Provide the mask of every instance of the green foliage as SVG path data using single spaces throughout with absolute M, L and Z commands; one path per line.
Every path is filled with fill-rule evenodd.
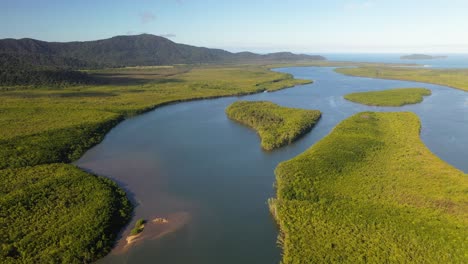
M 464 69 L 428 69 L 414 68 L 392 67 L 360 67 L 358 68 L 340 68 L 335 70 L 338 72 L 344 74 L 355 76 L 388 79 L 402 80 L 422 82 L 447 86 L 461 90 L 468 91 L 468 70 Z
M 130 235 L 132 235 L 133 236 L 138 234 L 142 232 L 144 228 L 144 224 L 147 222 L 143 219 L 139 219 L 135 224 L 134 228 L 131 230 Z
M 191 69 L 184 67 L 180 69 L 164 68 L 128 69 L 93 72 L 90 74 L 110 74 L 105 78 L 115 78 L 123 75 L 124 80 L 147 78 L 143 84 L 85 86 L 58 88 L 37 88 L 0 91 L 0 156 L 0 168 L 30 166 L 54 162 L 70 162 L 80 157 L 87 149 L 100 141 L 108 130 L 125 117 L 140 113 L 171 102 L 213 97 L 245 94 L 267 90 L 272 91 L 311 81 L 293 79 L 291 75 L 273 72 L 259 67 L 203 67 Z
M 255 102 L 243 101 L 237 101 L 229 106 L 226 110 L 228 117 L 256 129 L 262 140 L 261 145 L 265 150 L 271 150 L 289 144 L 311 130 L 321 116 L 320 110 L 306 110 L 294 108 L 290 108 L 282 107 L 270 102 L 262 101 Z
M 120 228 L 127 223 L 131 216 L 131 205 L 127 199 L 125 192 L 109 179 L 99 177 L 83 172 L 71 165 L 61 164 L 52 164 L 25 168 L 0 170 L 0 262 L 5 263 L 88 263 L 95 260 L 109 252 Z
M 60 129 L 47 131 L 42 133 L 25 136 L 20 136 L 0 141 L 0 169 L 6 168 L 21 167 L 42 164 L 57 162 L 71 162 L 78 159 L 87 149 L 99 143 L 107 132 L 121 120 L 118 116 L 105 120 L 100 123 L 83 124 L 71 127 Z
M 0 263 L 87 263 L 105 255 L 110 250 L 118 232 L 130 218 L 131 206 L 123 191 L 109 180 L 91 175 L 65 164 L 40 165 L 41 164 L 69 162 L 79 158 L 87 149 L 101 141 L 105 134 L 122 119 L 172 102 L 276 90 L 311 81 L 305 80 L 295 80 L 291 75 L 273 72 L 258 66 L 200 67 L 177 66 L 173 67 L 144 67 L 87 71 L 89 75 L 105 79 L 109 85 L 53 86 L 32 87 L 8 86 L 0 87 L 0 170 L 0 202 Z
M 348 94 L 343 97 L 350 101 L 367 105 L 376 106 L 402 106 L 408 104 L 412 104 L 419 103 L 423 101 L 423 96 L 431 95 L 431 90 L 423 88 L 399 88 L 395 89 L 392 89 L 380 91 L 375 91 L 354 93 Z
M 365 112 L 357 114 L 342 122 L 326 137 L 306 151 L 291 160 L 280 163 L 275 171 L 277 179 L 277 198 L 269 201 L 270 208 L 282 231 L 279 241 L 284 250 L 283 263 L 389 263 L 466 263 L 468 259 L 468 196 L 468 180 L 466 175 L 434 156 L 419 139 L 420 124 L 417 116 L 411 113 L 381 113 Z
M 44 85 L 48 85 L 61 86 L 73 84 L 88 84 L 97 82 L 98 81 L 86 73 L 72 70 L 72 69 L 86 65 L 77 60 L 71 59 L 65 59 L 54 56 L 49 56 L 38 54 L 16 54 L 0 53 L 0 85 L 4 86 L 29 85 L 37 86 Z
M 163 37 L 147 34 L 132 36 L 116 36 L 111 38 L 94 41 L 74 42 L 48 42 L 32 39 L 8 39 L 0 40 L 0 53 L 11 54 L 30 57 L 35 56 L 41 56 L 39 60 L 27 60 L 34 65 L 49 66 L 59 66 L 68 68 L 87 67 L 98 65 L 110 67 L 131 66 L 143 66 L 208 63 L 229 63 L 242 61 L 275 60 L 284 60 L 288 61 L 301 60 L 325 60 L 324 57 L 315 55 L 295 54 L 284 52 L 275 53 L 263 55 L 246 52 L 234 53 L 219 49 L 211 49 L 175 43 Z

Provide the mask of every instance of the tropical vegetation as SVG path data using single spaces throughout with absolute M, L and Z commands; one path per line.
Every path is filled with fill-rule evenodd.
M 264 101 L 251 102 L 249 101 L 237 101 L 229 106 L 226 110 L 226 113 L 229 118 L 254 128 L 258 133 L 261 138 L 261 145 L 264 150 L 272 150 L 291 143 L 303 135 L 311 130 L 321 116 L 321 112 L 317 110 L 308 110 L 293 108 L 282 107 L 273 103 Z
M 347 68 L 339 68 L 335 70 L 340 73 L 354 76 L 387 79 L 414 81 L 442 85 L 462 90 L 468 91 L 468 69 L 436 69 L 416 68 L 394 67 L 390 67 L 369 67 Z
M 134 236 L 137 235 L 143 231 L 144 227 L 144 224 L 147 222 L 143 219 L 139 219 L 135 224 L 133 229 L 131 230 L 130 235 Z
M 343 97 L 350 101 L 362 104 L 373 106 L 402 106 L 408 104 L 414 104 L 422 102 L 424 96 L 431 95 L 431 90 L 424 88 L 398 88 L 394 89 L 378 91 L 360 92 L 348 94 Z
M 363 112 L 350 117 L 335 127 L 330 134 L 300 155 L 288 161 L 280 163 L 276 169 L 276 179 L 277 197 L 269 201 L 271 211 L 281 229 L 279 240 L 284 252 L 282 263 L 468 263 L 468 180 L 467 175 L 444 162 L 429 151 L 419 138 L 420 122 L 416 115 L 408 112 L 394 113 Z
M 132 67 L 92 70 L 87 70 L 86 75 L 103 80 L 102 84 L 46 85 L 4 85 L 0 87 L 0 171 L 0 263 L 88 263 L 97 259 L 109 252 L 119 231 L 129 221 L 131 214 L 131 205 L 122 189 L 109 180 L 79 170 L 72 165 L 64 164 L 76 160 L 88 149 L 101 141 L 106 133 L 123 119 L 168 103 L 188 100 L 255 93 L 267 90 L 271 91 L 311 82 L 307 80 L 297 80 L 288 74 L 273 72 L 258 66 L 200 66 L 181 65 L 162 67 Z
M 127 198 L 125 192 L 109 179 L 92 175 L 82 171 L 71 165 L 65 164 L 50 164 L 38 166 L 0 170 L 0 263 L 89 263 L 106 254 L 112 247 L 118 230 L 127 223 L 131 216 L 132 207 Z

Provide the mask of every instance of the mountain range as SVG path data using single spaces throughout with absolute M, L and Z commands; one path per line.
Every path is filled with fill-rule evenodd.
M 0 61 L 7 61 L 13 60 L 17 63 L 32 67 L 77 69 L 86 68 L 132 66 L 168 65 L 177 64 L 220 63 L 246 61 L 269 61 L 325 60 L 324 57 L 315 55 L 295 54 L 288 52 L 273 53 L 262 55 L 249 52 L 232 53 L 221 49 L 213 49 L 176 43 L 166 38 L 148 34 L 127 36 L 118 36 L 107 39 L 91 41 L 57 42 L 49 42 L 27 38 L 21 39 L 0 39 Z

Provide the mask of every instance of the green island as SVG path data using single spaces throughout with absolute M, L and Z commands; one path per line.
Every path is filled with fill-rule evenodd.
M 147 222 L 143 219 L 139 219 L 135 224 L 133 229 L 131 230 L 130 235 L 133 236 L 137 235 L 143 231 L 144 227 L 144 224 Z
M 81 171 L 69 163 L 79 158 L 86 150 L 100 142 L 109 130 L 124 119 L 169 103 L 200 99 L 272 91 L 312 82 L 308 80 L 298 80 L 287 74 L 274 72 L 260 65 L 176 65 L 115 68 L 91 70 L 85 72 L 91 79 L 100 79 L 99 84 L 55 84 L 45 78 L 46 85 L 4 85 L 0 87 L 0 193 L 0 225 L 1 235 L 0 262 L 47 263 L 75 263 L 92 262 L 105 255 L 111 250 L 117 234 L 130 220 L 132 207 L 123 190 L 109 180 Z
M 398 88 L 386 90 L 378 91 L 360 92 L 347 94 L 343 97 L 350 101 L 362 104 L 373 106 L 402 106 L 408 104 L 414 104 L 422 102 L 424 96 L 431 95 L 431 90 L 424 88 Z
M 301 136 L 310 131 L 317 122 L 321 116 L 321 112 L 317 110 L 307 110 L 295 108 L 282 107 L 273 103 L 265 101 L 237 101 L 226 108 L 226 113 L 229 118 L 251 127 L 257 131 L 261 139 L 261 145 L 264 150 L 272 150 L 291 143 L 296 140 Z
M 415 114 L 406 112 L 394 113 L 363 112 L 348 118 L 335 127 L 330 134 L 303 153 L 292 159 L 279 164 L 275 171 L 276 177 L 277 198 L 269 200 L 270 210 L 280 226 L 279 242 L 283 249 L 283 263 L 389 263 L 468 263 L 468 195 L 468 176 L 444 162 L 430 152 L 419 138 L 420 122 Z
M 435 55 L 419 54 L 411 54 L 409 55 L 404 55 L 400 57 L 400 59 L 405 60 L 405 59 L 410 60 L 423 60 L 440 59 L 444 59 L 448 57 L 446 56 L 442 56 L 438 55 L 434 56 Z
M 428 83 L 446 86 L 457 89 L 468 91 L 468 69 L 433 69 L 398 67 L 387 67 L 369 67 L 347 68 L 339 68 L 334 71 L 339 73 L 353 76 L 364 77 L 387 79 L 412 81 Z

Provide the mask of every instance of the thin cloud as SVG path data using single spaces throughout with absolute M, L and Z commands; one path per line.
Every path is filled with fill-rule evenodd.
M 156 18 L 156 17 L 152 12 L 146 11 L 141 13 L 140 14 L 140 19 L 142 24 L 146 24 L 151 22 L 155 20 Z
M 176 37 L 176 35 L 171 33 L 167 33 L 169 34 L 161 34 L 158 36 L 162 37 L 167 38 L 172 38 Z
M 353 1 L 346 4 L 345 5 L 345 9 L 350 10 L 365 10 L 375 6 L 375 1 L 369 0 L 365 0 L 367 1 Z

